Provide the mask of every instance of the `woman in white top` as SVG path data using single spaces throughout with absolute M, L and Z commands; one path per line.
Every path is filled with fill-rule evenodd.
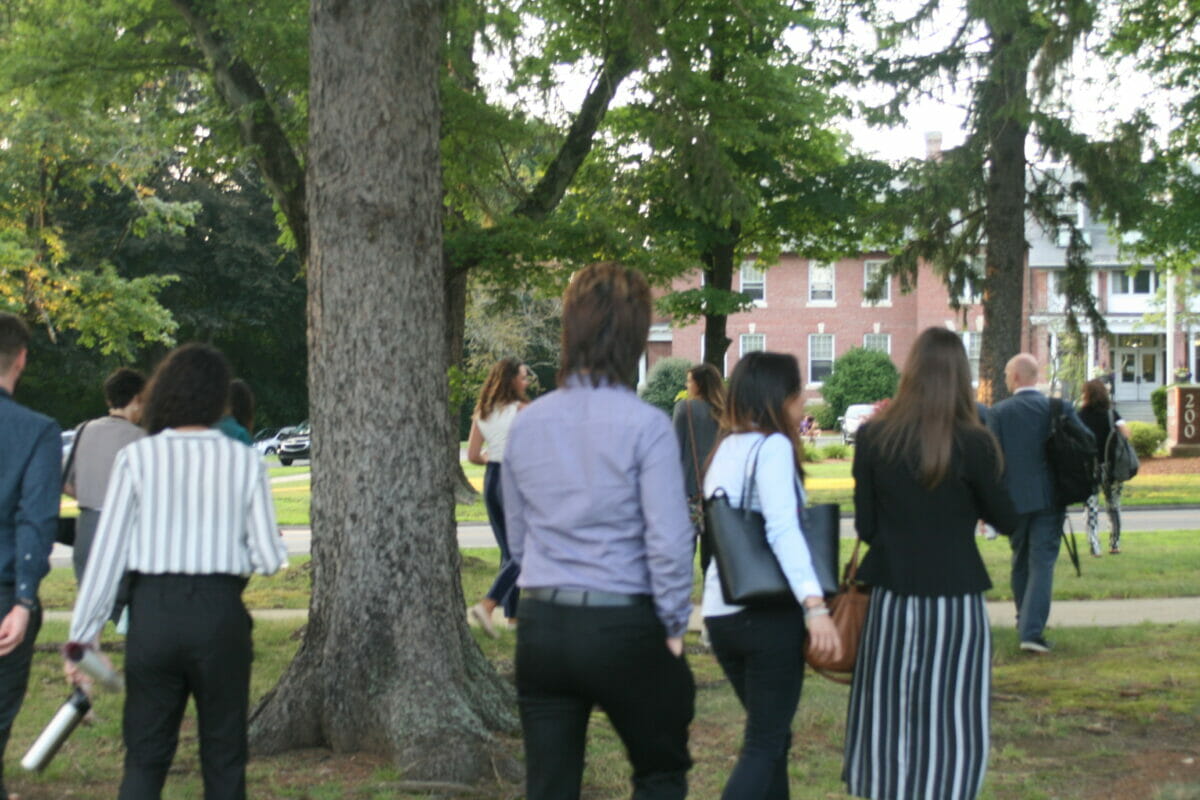
M 286 551 L 278 534 L 267 472 L 257 452 L 210 428 L 223 413 L 229 388 L 229 367 L 220 352 L 206 345 L 192 344 L 177 348 L 160 364 L 149 386 L 144 418 L 149 435 L 118 452 L 71 623 L 70 640 L 96 647 L 122 575 L 130 573 L 129 629 L 125 657 L 126 689 L 122 731 L 127 755 L 119 799 L 159 797 L 176 748 L 181 720 L 190 695 L 196 702 L 205 797 L 245 798 L 246 733 L 252 648 L 250 618 L 240 597 L 250 573 L 273 574 L 285 563 Z M 68 661 L 67 674 L 76 683 L 82 678 Z
M 501 552 L 500 571 L 491 588 L 483 599 L 470 609 L 472 615 L 489 635 L 495 637 L 499 635 L 492 621 L 493 613 L 497 606 L 503 606 L 503 612 L 510 625 L 515 623 L 518 598 L 517 581 L 520 566 L 512 559 L 508 544 L 501 490 L 501 466 L 509 431 L 517 412 L 528 404 L 526 392 L 529 381 L 529 368 L 514 358 L 504 358 L 493 366 L 481 391 L 476 407 L 469 436 L 467 457 L 472 464 L 485 465 L 484 500 L 490 523 Z
M 740 505 L 744 481 L 752 471 L 755 486 L 747 501 L 764 516 L 767 541 L 787 578 L 794 600 L 771 607 L 741 607 L 724 602 L 715 558 L 707 567 L 702 610 L 714 652 L 747 712 L 743 749 L 723 793 L 724 800 L 788 799 L 787 759 L 791 738 L 791 722 L 799 701 L 803 681 L 806 638 L 811 638 L 814 651 L 840 655 L 840 645 L 800 527 L 799 509 L 803 504 L 801 448 L 797 433 L 803 414 L 799 366 L 792 355 L 760 352 L 748 354 L 736 366 L 729 384 L 721 435 L 704 478 L 704 495 L 710 499 L 719 488 L 724 490 L 733 506 Z

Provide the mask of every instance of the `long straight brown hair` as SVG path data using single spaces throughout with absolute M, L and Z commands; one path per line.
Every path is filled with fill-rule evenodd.
M 921 483 L 927 488 L 935 488 L 946 476 L 950 466 L 955 434 L 965 430 L 984 430 L 972 392 L 970 367 L 962 341 L 956 333 L 944 328 L 931 326 L 919 335 L 907 359 L 896 396 L 870 423 L 883 460 L 894 463 L 906 463 L 916 454 L 916 464 Z M 999 452 L 994 437 L 991 444 Z
M 781 433 L 791 442 L 798 476 L 804 478 L 802 459 L 803 448 L 799 438 L 797 426 L 788 418 L 787 405 L 802 389 L 799 366 L 795 356 L 788 354 L 758 351 L 744 356 L 735 367 L 731 376 L 725 400 L 724 412 L 720 422 L 720 434 L 709 455 L 709 463 L 725 437 L 737 433 L 760 432 L 766 435 Z

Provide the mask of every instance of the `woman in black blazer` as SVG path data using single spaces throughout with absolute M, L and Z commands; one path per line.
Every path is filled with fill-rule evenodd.
M 1018 520 L 1002 480 L 1002 457 L 996 439 L 981 423 L 971 389 L 969 364 L 960 338 L 945 328 L 929 328 L 919 336 L 907 361 L 896 398 L 858 433 L 854 459 L 856 522 L 859 536 L 871 546 L 858 575 L 873 588 L 850 695 L 843 776 L 852 795 L 870 798 L 974 798 L 982 785 L 988 752 L 991 639 L 983 593 L 992 586 L 974 539 L 979 518 L 1008 535 Z

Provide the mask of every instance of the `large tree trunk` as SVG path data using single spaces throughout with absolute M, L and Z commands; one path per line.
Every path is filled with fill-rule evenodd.
M 989 405 L 1008 396 L 1003 372 L 1007 361 L 1021 351 L 1022 310 L 1027 244 L 1025 237 L 1025 145 L 1029 128 L 1029 98 L 1027 81 L 1034 50 L 1025 42 L 1024 29 L 1029 24 L 1026 15 L 1012 14 L 1015 3 L 997 3 L 1004 10 L 987 20 L 992 37 L 989 76 L 980 98 L 980 119 L 987 138 L 989 159 L 986 198 L 987 203 L 984 308 L 986 324 L 981 345 L 979 399 Z
M 710 247 L 701 257 L 707 286 L 727 292 L 732 291 L 732 279 L 736 246 L 737 242 L 740 237 L 740 223 L 733 222 L 727 230 L 720 231 L 722 241 Z M 727 334 L 727 314 L 706 313 L 704 327 L 704 362 L 712 365 L 724 376 L 725 355 L 731 341 Z
M 491 775 L 491 731 L 515 729 L 511 689 L 496 676 L 466 629 L 453 518 L 450 456 L 445 447 L 447 390 L 444 374 L 429 364 L 445 347 L 438 136 L 438 64 L 443 6 L 439 0 L 313 0 L 311 7 L 311 134 L 308 208 L 311 227 L 309 274 L 309 370 L 314 441 L 312 494 L 313 584 L 308 627 L 297 657 L 251 717 L 252 744 L 258 753 L 312 746 L 390 753 L 409 778 L 464 781 Z

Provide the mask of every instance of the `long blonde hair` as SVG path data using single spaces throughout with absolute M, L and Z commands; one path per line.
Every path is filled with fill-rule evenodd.
M 921 484 L 931 489 L 943 481 L 949 471 L 956 432 L 967 430 L 987 430 L 982 425 L 971 389 L 971 372 L 962 341 L 956 334 L 945 328 L 931 327 L 921 333 L 910 352 L 903 371 L 896 396 L 870 423 L 882 458 L 895 464 L 915 461 Z M 990 436 L 992 445 L 999 455 L 998 443 Z

